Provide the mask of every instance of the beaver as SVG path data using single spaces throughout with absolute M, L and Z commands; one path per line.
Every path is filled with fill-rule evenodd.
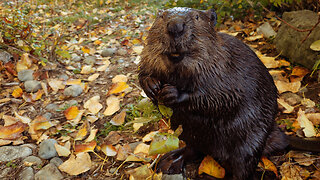
M 224 167 L 227 173 L 224 179 L 252 179 L 256 167 L 262 155 L 268 155 L 275 151 L 281 150 L 288 146 L 288 140 L 275 123 L 275 118 L 278 108 L 277 102 L 278 92 L 272 78 L 267 69 L 252 50 L 243 42 L 232 36 L 216 32 L 214 28 L 218 18 L 213 8 L 205 11 L 182 7 L 178 7 L 159 12 L 149 32 L 144 49 L 141 54 L 141 60 L 139 66 L 139 83 L 147 95 L 155 104 L 161 103 L 173 109 L 171 120 L 171 128 L 176 129 L 180 124 L 184 128 L 180 138 L 186 142 L 186 147 L 168 153 L 163 156 L 158 164 L 158 168 L 165 173 L 172 174 L 180 173 L 186 161 L 190 161 L 205 155 L 210 155 Z

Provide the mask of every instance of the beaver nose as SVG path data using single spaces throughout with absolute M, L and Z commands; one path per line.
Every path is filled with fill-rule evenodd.
M 167 25 L 167 29 L 170 35 L 175 36 L 173 37 L 178 37 L 182 35 L 184 31 L 185 27 L 185 23 L 184 23 L 183 19 L 179 18 L 175 18 L 171 20 Z

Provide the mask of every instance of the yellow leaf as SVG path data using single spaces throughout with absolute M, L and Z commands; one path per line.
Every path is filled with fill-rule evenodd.
M 99 45 L 103 42 L 101 40 L 97 40 L 95 41 L 94 42 L 95 45 Z
M 67 141 L 65 145 L 64 146 L 60 145 L 57 143 L 54 144 L 56 150 L 59 156 L 63 156 L 65 157 L 69 156 L 71 152 L 70 151 L 70 141 Z
M 120 108 L 120 99 L 118 97 L 111 95 L 113 96 L 108 97 L 107 102 L 107 106 L 108 106 L 104 112 L 105 117 L 106 116 L 109 116 L 113 114 L 119 110 Z
M 310 46 L 311 49 L 315 51 L 320 51 L 320 40 L 316 40 L 318 41 L 313 42 Z
M 199 167 L 199 174 L 205 173 L 211 176 L 218 178 L 224 178 L 225 174 L 225 172 L 224 168 L 219 165 L 211 156 L 206 156 L 201 163 Z
M 67 120 L 70 120 L 76 118 L 79 113 L 79 111 L 78 107 L 74 106 L 71 106 L 71 107 L 65 110 L 64 113 L 65 116 Z
M 69 85 L 80 85 L 82 83 L 81 80 L 82 79 L 71 79 L 67 80 L 66 84 Z
M 85 102 L 84 107 L 84 108 L 88 109 L 91 113 L 96 114 L 101 110 L 103 106 L 99 103 L 100 97 L 101 96 L 95 96 L 89 99 L 89 100 Z
M 101 147 L 102 152 L 103 152 L 108 156 L 113 156 L 117 155 L 117 151 L 115 147 L 110 144 L 103 144 Z
M 20 87 L 15 89 L 14 89 L 12 93 L 12 96 L 16 98 L 21 97 L 23 93 L 23 91 Z
M 21 123 L 23 122 L 17 122 L 13 124 L 8 126 L 1 126 L 0 124 L 0 139 L 9 140 L 13 140 L 17 139 L 23 135 L 21 134 L 25 129 L 27 126 L 28 125 Z
M 90 48 L 83 46 L 81 49 L 83 52 L 89 54 L 90 52 Z
M 107 94 L 107 96 L 112 94 L 116 94 L 124 91 L 128 88 L 129 88 L 129 85 L 126 84 L 126 82 L 119 82 L 117 83 L 112 85 L 110 89 Z
M 118 114 L 113 117 L 110 122 L 112 125 L 118 126 L 123 124 L 126 116 L 126 111 L 124 110 L 122 111 Z
M 77 154 L 83 152 L 93 152 L 97 144 L 96 141 L 90 141 L 92 142 L 81 144 L 79 144 L 75 145 L 75 153 Z
M 266 170 L 268 170 L 274 172 L 277 177 L 278 177 L 278 174 L 276 166 L 268 159 L 264 156 L 262 156 L 261 159 L 263 164 L 263 168 Z
M 82 140 L 86 138 L 89 134 L 90 132 L 90 125 L 88 121 L 86 120 L 82 125 L 78 131 L 76 136 L 75 139 L 76 140 Z

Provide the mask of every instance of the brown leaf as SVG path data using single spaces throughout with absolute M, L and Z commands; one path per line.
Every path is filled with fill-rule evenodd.
M 76 135 L 75 140 L 75 141 L 80 140 L 82 140 L 88 137 L 90 133 L 90 125 L 88 121 L 86 120 L 85 120 L 81 127 L 79 129 Z
M 262 156 L 261 159 L 262 163 L 262 167 L 266 170 L 268 170 L 274 172 L 277 177 L 278 177 L 278 174 L 276 166 L 268 159 L 264 156 Z
M 118 126 L 123 124 L 126 116 L 126 111 L 124 110 L 122 111 L 118 114 L 113 117 L 110 122 L 112 125 Z
M 129 155 L 129 153 L 132 153 L 132 150 L 129 144 L 125 144 L 125 145 L 119 147 L 116 159 L 122 161 L 126 160 L 126 159 Z
M 23 135 L 21 133 L 26 129 L 27 125 L 21 122 L 16 122 L 16 123 L 9 126 L 0 126 L 0 139 L 9 140 L 13 140 L 17 139 Z
M 150 165 L 146 164 L 144 165 L 143 165 L 139 167 L 132 170 L 127 171 L 127 174 L 130 174 L 130 179 L 152 179 L 153 172 L 148 166 Z
M 81 144 L 76 144 L 75 147 L 75 153 L 77 154 L 83 152 L 93 152 L 97 144 L 96 141 L 90 141 L 92 142 Z

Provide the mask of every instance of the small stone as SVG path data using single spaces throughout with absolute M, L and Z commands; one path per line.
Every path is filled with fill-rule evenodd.
M 61 158 L 55 157 L 51 159 L 50 162 L 51 163 L 58 167 L 59 166 L 64 162 L 60 159 Z
M 84 61 L 85 64 L 92 65 L 96 62 L 96 57 L 94 56 L 89 56 L 85 58 Z
M 59 108 L 60 107 L 56 104 L 48 104 L 46 107 L 47 110 L 49 111 L 53 111 L 54 112 L 58 110 Z
M 63 179 L 63 176 L 59 170 L 56 166 L 52 164 L 48 164 L 35 174 L 35 179 L 38 180 L 58 180 Z
M 64 90 L 64 95 L 67 96 L 75 97 L 79 96 L 82 92 L 83 90 L 81 86 L 79 85 L 73 85 L 69 87 Z
M 277 34 L 273 29 L 271 25 L 267 22 L 266 22 L 257 28 L 257 32 L 260 34 L 264 34 L 262 35 L 267 38 L 275 37 Z
M 33 80 L 29 80 L 24 83 L 24 84 L 26 92 L 35 92 L 41 88 L 41 83 L 39 81 Z
M 104 49 L 101 53 L 101 56 L 104 57 L 109 57 L 115 54 L 116 50 L 115 48 L 108 48 Z
M 119 54 L 117 55 L 124 56 L 127 54 L 127 51 L 124 49 L 118 49 L 117 53 Z
M 42 166 L 43 164 L 42 160 L 38 157 L 34 156 L 30 156 L 26 157 L 23 161 L 24 165 L 29 166 L 33 166 L 31 165 L 38 166 Z
M 35 71 L 27 69 L 26 70 L 22 70 L 18 72 L 18 78 L 19 80 L 25 82 L 23 81 L 33 80 L 33 72 Z
M 40 158 L 45 159 L 49 159 L 53 157 L 57 156 L 57 154 L 54 144 L 58 142 L 57 141 L 53 139 L 47 139 L 43 141 L 39 146 L 39 152 L 38 154 Z
M 4 147 L 0 147 L 0 162 L 5 162 L 13 160 L 19 158 L 26 157 L 32 154 L 32 150 L 31 149 L 27 147 L 15 146 L 2 146 Z
M 124 61 L 123 59 L 120 59 L 116 62 L 121 63 L 125 62 Z
M 48 112 L 44 114 L 43 117 L 44 117 L 48 120 L 50 120 L 52 116 L 52 114 Z
M 6 51 L 0 50 L 0 61 L 4 62 L 3 63 L 3 64 L 7 63 L 12 59 L 12 55 Z
M 18 179 L 21 180 L 32 180 L 34 179 L 34 175 L 33 168 L 31 167 L 27 167 L 25 168 L 20 172 L 19 177 Z
M 280 97 L 284 99 L 289 105 L 294 106 L 301 103 L 302 99 L 303 98 L 298 95 L 294 93 L 290 92 L 286 92 L 282 94 L 281 95 Z
M 65 80 L 65 81 L 69 79 L 68 75 L 64 74 L 61 74 L 59 77 L 60 80 Z
M 81 60 L 81 56 L 80 56 L 76 54 L 72 54 L 72 56 L 71 60 L 75 62 L 77 62 Z
M 112 167 L 114 168 L 110 168 L 109 171 L 112 175 L 117 169 L 117 167 Z

